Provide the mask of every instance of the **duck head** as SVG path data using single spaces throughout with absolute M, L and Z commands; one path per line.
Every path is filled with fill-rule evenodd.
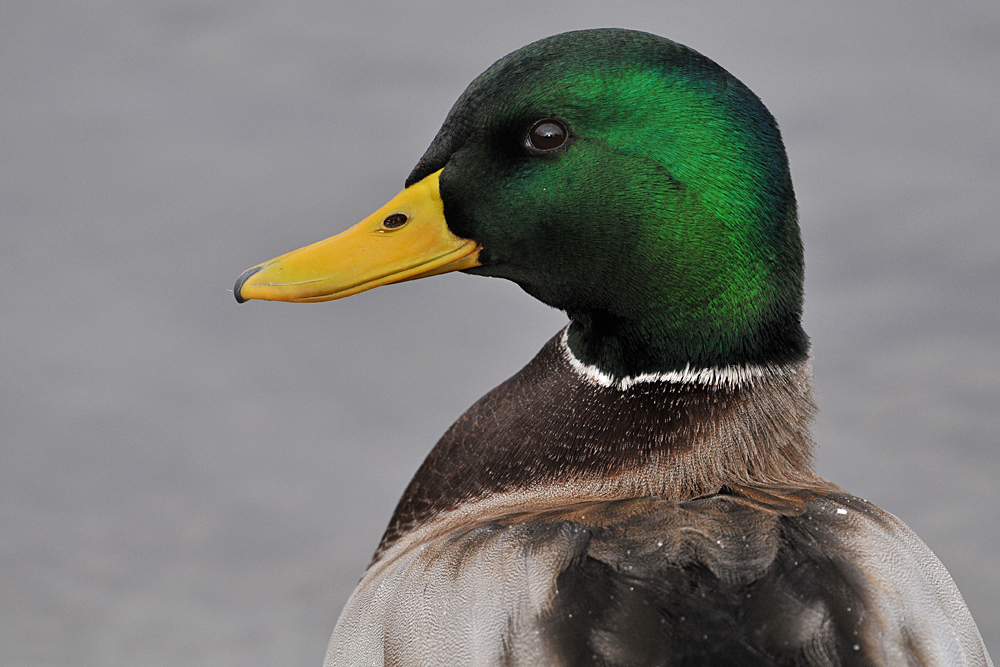
M 743 84 L 711 60 L 686 47 L 647 33 L 609 29 L 571 32 L 540 40 L 501 59 L 469 84 L 397 197 L 347 232 L 251 268 L 235 283 L 236 300 L 322 301 L 339 298 L 385 284 L 457 270 L 512 280 L 534 297 L 569 314 L 568 344 L 575 357 L 613 377 L 747 364 L 782 364 L 803 359 L 809 345 L 801 327 L 803 258 L 788 163 L 776 122 L 758 98 Z

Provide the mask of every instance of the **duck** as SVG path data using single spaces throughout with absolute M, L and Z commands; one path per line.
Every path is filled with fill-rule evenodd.
M 456 271 L 511 280 L 531 296 L 566 313 L 569 321 L 522 370 L 475 402 L 437 442 L 405 490 L 366 571 L 339 617 L 326 656 L 325 667 L 460 665 L 670 666 L 993 665 L 974 621 L 949 573 L 926 545 L 899 519 L 817 475 L 812 466 L 814 405 L 808 340 L 802 326 L 804 259 L 789 163 L 776 121 L 759 98 L 729 72 L 697 51 L 656 35 L 621 28 L 567 32 L 536 41 L 496 61 L 462 93 L 397 196 L 348 231 L 245 270 L 234 286 L 236 299 L 320 302 L 351 296 L 379 286 Z

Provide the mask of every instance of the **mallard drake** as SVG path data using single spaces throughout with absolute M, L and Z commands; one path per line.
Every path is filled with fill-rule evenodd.
M 395 282 L 455 271 L 511 279 L 534 297 L 569 314 L 569 322 L 526 367 L 469 408 L 437 443 L 404 493 L 364 576 L 340 616 L 330 644 L 326 665 L 992 665 L 979 633 L 953 580 L 932 552 L 900 520 L 814 474 L 811 464 L 813 406 L 808 341 L 802 327 L 803 255 L 787 158 L 775 120 L 758 98 L 728 71 L 691 49 L 654 35 L 623 30 L 589 30 L 545 38 L 502 58 L 468 86 L 396 197 L 349 231 L 246 270 L 234 286 L 237 300 L 327 301 Z

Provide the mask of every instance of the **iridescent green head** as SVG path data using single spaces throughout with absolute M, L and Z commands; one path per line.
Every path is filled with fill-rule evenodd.
M 473 82 L 455 104 L 434 141 L 406 182 L 413 183 L 442 168 L 440 188 L 447 225 L 458 236 L 479 242 L 481 266 L 468 272 L 512 279 L 528 293 L 571 315 L 570 346 L 579 358 L 615 375 L 742 363 L 784 362 L 804 357 L 808 342 L 801 328 L 803 263 L 794 196 L 785 152 L 774 117 L 748 88 L 711 60 L 684 46 L 647 33 L 608 29 L 566 33 L 535 42 L 501 59 Z
M 443 212 L 438 244 L 416 259 L 398 260 L 391 279 L 384 268 L 340 283 L 337 293 L 315 289 L 322 279 L 294 266 L 280 283 L 279 266 L 271 262 L 248 271 L 237 285 L 237 298 L 287 298 L 288 276 L 296 271 L 296 301 L 335 298 L 391 281 L 455 269 L 512 280 L 541 301 L 567 312 L 572 320 L 568 343 L 578 358 L 614 376 L 749 363 L 781 363 L 802 359 L 809 345 L 801 327 L 803 264 L 793 191 L 782 141 L 774 118 L 750 90 L 714 62 L 688 48 L 651 34 L 612 29 L 572 32 L 543 39 L 506 56 L 477 78 L 456 102 L 435 139 L 407 180 L 407 190 L 351 233 L 369 236 L 382 253 L 387 235 L 416 234 L 424 215 L 409 202 L 425 195 Z M 305 265 L 299 254 L 282 261 Z

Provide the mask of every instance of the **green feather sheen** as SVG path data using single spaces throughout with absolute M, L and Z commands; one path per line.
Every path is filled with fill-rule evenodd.
M 543 40 L 503 58 L 473 82 L 457 103 L 409 181 L 443 166 L 442 195 L 449 224 L 455 233 L 482 243 L 484 266 L 471 271 L 511 279 L 542 301 L 567 311 L 573 320 L 569 344 L 581 359 L 615 375 L 742 363 L 782 362 L 803 357 L 808 346 L 800 325 L 802 277 L 801 247 L 787 162 L 776 124 L 759 99 L 734 77 L 694 51 L 652 35 L 609 30 L 570 33 Z M 522 137 L 534 121 L 548 117 L 565 122 L 574 139 L 562 150 L 545 156 L 525 154 Z

